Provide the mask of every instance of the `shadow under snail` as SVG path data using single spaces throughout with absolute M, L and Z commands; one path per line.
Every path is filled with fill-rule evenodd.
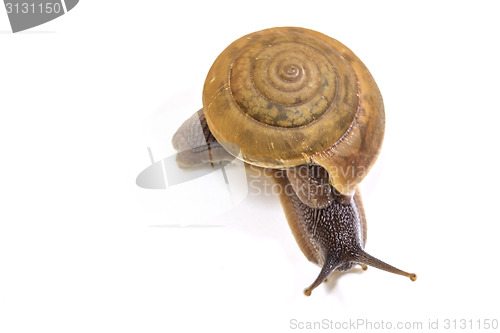
M 416 280 L 416 274 L 404 272 L 364 252 L 366 240 L 366 221 L 358 186 L 378 156 L 384 136 L 385 117 L 382 98 L 376 83 L 366 67 L 351 50 L 336 40 L 318 32 L 297 27 L 284 27 L 262 30 L 242 37 L 231 44 L 218 56 L 207 75 L 203 92 L 203 108 L 184 123 L 175 134 L 172 141 L 176 150 L 179 165 L 186 167 L 238 158 L 251 165 L 272 169 L 272 179 L 286 190 L 281 191 L 280 199 L 291 230 L 300 248 L 308 260 L 320 266 L 321 270 L 317 279 L 303 291 L 307 296 L 334 271 L 347 271 L 357 264 L 366 269 L 368 265 Z

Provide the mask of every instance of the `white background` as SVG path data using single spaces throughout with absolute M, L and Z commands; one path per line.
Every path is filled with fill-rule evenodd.
M 500 319 L 498 185 L 498 124 L 500 83 L 499 6 L 493 1 L 380 1 L 309 1 L 193 2 L 139 1 L 84 1 L 60 18 L 22 33 L 12 35 L 5 10 L 0 10 L 0 332 L 282 332 L 293 331 L 289 321 L 348 320 L 365 319 L 377 322 L 421 321 L 425 330 L 429 319 L 438 320 L 442 330 L 447 319 Z M 419 274 L 416 282 L 372 268 L 336 275 L 306 298 L 301 291 L 316 278 L 320 269 L 305 259 L 292 237 L 276 196 L 249 197 L 232 207 L 219 204 L 225 185 L 211 176 L 164 190 L 144 190 L 135 185 L 135 176 L 150 164 L 147 148 L 151 146 L 156 159 L 174 154 L 169 139 L 181 122 L 201 106 L 201 92 L 206 73 L 217 55 L 232 41 L 248 33 L 272 26 L 303 26 L 333 36 L 353 50 L 370 69 L 384 97 L 387 121 L 386 135 L 381 156 L 362 186 L 368 222 L 367 252 L 398 267 Z

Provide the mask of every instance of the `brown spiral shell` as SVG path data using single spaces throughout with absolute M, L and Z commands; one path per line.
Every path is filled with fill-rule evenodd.
M 368 70 L 352 51 L 336 40 L 318 32 L 301 28 L 283 27 L 263 30 L 242 37 L 231 44 L 219 55 L 208 73 L 203 92 L 203 106 L 208 125 L 214 136 L 227 150 L 248 163 L 263 167 L 284 168 L 307 164 L 319 164 L 328 171 L 332 185 L 343 194 L 352 195 L 357 184 L 361 181 L 375 161 L 382 144 L 384 129 L 384 109 L 381 95 L 376 84 Z

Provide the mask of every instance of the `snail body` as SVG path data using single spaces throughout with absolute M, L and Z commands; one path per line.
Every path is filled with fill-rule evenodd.
M 416 280 L 416 275 L 399 270 L 371 256 L 364 251 L 366 239 L 366 220 L 357 186 L 368 172 L 379 154 L 383 139 L 385 118 L 382 98 L 374 79 L 361 61 L 343 44 L 318 32 L 302 28 L 286 27 L 259 31 L 240 38 L 227 47 L 214 62 L 207 76 L 203 93 L 203 108 L 184 123 L 173 137 L 173 145 L 178 151 L 177 159 L 180 165 L 187 166 L 239 158 L 251 165 L 273 169 L 272 176 L 277 185 L 289 189 L 281 192 L 280 199 L 293 234 L 300 248 L 308 260 L 322 267 L 319 277 L 303 292 L 308 295 L 335 270 L 346 271 L 356 264 L 372 266 Z

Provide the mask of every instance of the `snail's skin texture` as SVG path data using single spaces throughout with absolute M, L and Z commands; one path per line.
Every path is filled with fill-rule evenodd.
M 352 197 L 340 194 L 334 187 L 329 184 L 329 176 L 325 169 L 320 166 L 310 166 L 304 165 L 283 170 L 273 169 L 272 178 L 281 188 L 280 200 L 293 235 L 301 250 L 308 260 L 322 267 L 320 274 L 312 284 L 304 290 L 304 295 L 311 296 L 311 291 L 327 279 L 333 271 L 347 271 L 357 264 L 361 265 L 365 270 L 367 265 L 408 277 L 414 282 L 416 275 L 402 271 L 375 258 L 365 252 L 364 247 L 366 240 L 366 220 L 358 188 Z M 194 166 L 234 159 L 232 155 L 224 151 L 212 134 L 209 129 L 203 112 L 200 110 L 182 124 L 174 136 L 172 141 L 175 148 L 180 150 L 177 156 L 179 164 L 184 167 Z
M 312 290 L 325 281 L 334 270 L 343 272 L 351 269 L 356 264 L 360 264 L 365 270 L 367 265 L 408 277 L 414 282 L 417 275 L 402 271 L 375 258 L 364 251 L 367 233 L 366 220 L 358 188 L 353 197 L 347 197 L 341 194 L 328 184 L 323 182 L 323 187 L 329 188 L 329 195 L 332 199 L 328 205 L 322 208 L 314 208 L 300 199 L 294 191 L 282 191 L 280 198 L 283 207 L 290 227 L 297 243 L 308 260 L 323 268 L 314 283 L 303 291 L 308 297 Z M 279 170 L 275 170 L 273 176 L 275 182 L 286 189 L 289 184 L 289 180 L 285 173 Z M 315 183 L 322 183 L 322 178 L 316 178 Z M 303 166 L 308 169 L 321 167 Z

